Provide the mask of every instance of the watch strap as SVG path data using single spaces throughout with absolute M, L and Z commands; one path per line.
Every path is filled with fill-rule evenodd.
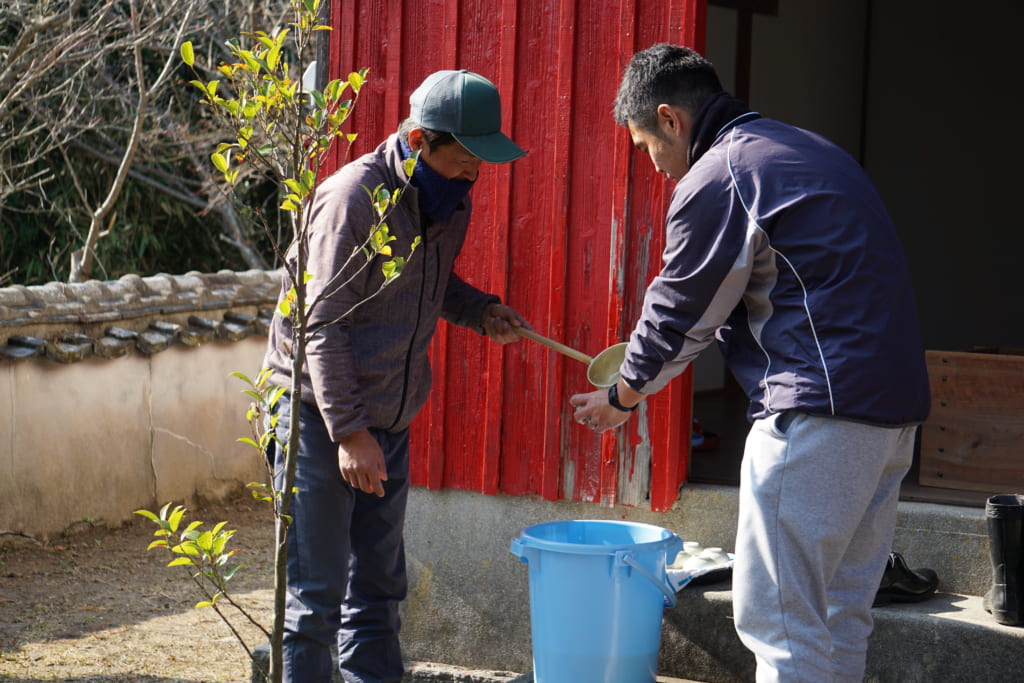
M 631 407 L 626 407 L 620 403 L 618 395 L 617 383 L 611 385 L 608 390 L 608 400 L 610 405 L 618 410 L 625 412 L 632 412 L 636 410 L 638 404 Z

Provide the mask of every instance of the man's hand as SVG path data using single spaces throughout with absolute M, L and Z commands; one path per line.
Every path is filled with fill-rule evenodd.
M 570 397 L 570 404 L 575 407 L 574 418 L 578 423 L 586 426 L 599 433 L 615 428 L 626 422 L 632 413 L 620 410 L 608 403 L 608 389 L 600 389 L 589 393 L 576 394 Z M 627 407 L 635 406 L 645 396 L 633 390 L 625 382 L 620 379 L 618 385 L 620 400 Z
M 510 307 L 499 303 L 494 303 L 487 306 L 483 316 L 482 325 L 488 337 L 497 342 L 504 344 L 519 341 L 521 337 L 514 331 L 514 327 L 521 327 L 532 330 L 533 329 L 519 313 Z
M 388 480 L 383 452 L 378 443 L 367 430 L 362 430 L 342 439 L 338 453 L 338 465 L 342 478 L 354 488 L 369 493 L 376 494 L 379 498 L 385 494 L 382 482 Z

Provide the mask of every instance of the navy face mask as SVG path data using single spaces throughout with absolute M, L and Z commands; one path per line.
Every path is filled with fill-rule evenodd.
M 456 179 L 446 179 L 427 165 L 421 157 L 417 161 L 411 183 L 418 191 L 418 201 L 421 214 L 427 218 L 429 222 L 446 222 L 451 218 L 472 187 L 475 181 Z M 412 151 L 405 139 L 400 140 L 405 159 L 412 155 Z

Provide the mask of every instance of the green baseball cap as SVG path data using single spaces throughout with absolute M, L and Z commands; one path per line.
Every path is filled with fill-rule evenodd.
M 510 162 L 525 155 L 525 151 L 500 131 L 501 121 L 501 106 L 499 93 L 492 82 L 480 75 L 464 70 L 444 70 L 430 74 L 410 97 L 410 118 L 424 128 L 450 133 L 474 156 L 491 163 L 503 163 Z

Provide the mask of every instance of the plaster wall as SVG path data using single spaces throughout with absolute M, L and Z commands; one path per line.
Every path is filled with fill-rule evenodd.
M 175 347 L 152 356 L 132 355 L 113 360 L 89 359 L 64 366 L 45 359 L 0 364 L 0 521 L 0 529 L 40 537 L 53 536 L 85 519 L 117 525 L 141 507 L 158 507 L 167 502 L 192 503 L 198 498 L 216 499 L 253 481 L 263 481 L 265 472 L 254 450 L 235 439 L 248 434 L 244 418 L 247 402 L 241 381 L 229 376 L 233 370 L 252 375 L 258 370 L 266 342 L 265 337 L 257 336 L 236 342 L 213 342 L 197 348 Z

